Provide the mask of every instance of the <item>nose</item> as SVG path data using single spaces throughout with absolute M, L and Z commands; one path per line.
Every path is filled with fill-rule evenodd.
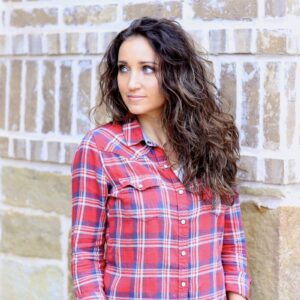
M 132 90 L 136 89 L 141 87 L 141 83 L 140 81 L 139 74 L 136 72 L 131 72 L 129 77 L 128 86 L 129 89 Z

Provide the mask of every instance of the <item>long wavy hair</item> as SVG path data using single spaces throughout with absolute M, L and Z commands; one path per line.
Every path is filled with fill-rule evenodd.
M 203 54 L 197 51 L 193 39 L 182 28 L 178 22 L 163 18 L 159 19 L 145 17 L 132 21 L 129 27 L 117 34 L 108 47 L 99 66 L 101 71 L 99 80 L 101 100 L 93 109 L 94 114 L 105 105 L 108 113 L 114 122 L 120 122 L 132 117 L 122 99 L 117 83 L 118 67 L 117 63 L 119 48 L 126 39 L 132 36 L 142 36 L 147 39 L 159 58 L 159 83 L 166 100 L 162 116 L 162 123 L 167 135 L 168 144 L 174 152 L 180 165 L 184 171 L 184 178 L 183 183 L 188 189 L 204 193 L 204 197 L 214 199 L 218 197 L 223 204 L 233 204 L 236 194 L 236 184 L 237 162 L 239 158 L 239 135 L 232 116 L 222 111 L 220 97 L 217 89 L 207 72 L 208 60 L 204 58 Z

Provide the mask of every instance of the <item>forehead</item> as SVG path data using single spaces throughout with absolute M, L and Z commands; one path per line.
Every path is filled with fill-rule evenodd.
M 142 36 L 132 36 L 128 38 L 121 44 L 118 55 L 118 60 L 131 60 L 129 61 L 138 60 L 149 60 L 157 61 L 158 57 L 156 53 L 146 38 Z

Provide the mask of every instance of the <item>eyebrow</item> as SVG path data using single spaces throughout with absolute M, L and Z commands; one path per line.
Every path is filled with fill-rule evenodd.
M 145 64 L 149 63 L 152 64 L 157 65 L 157 63 L 153 61 L 139 61 L 139 64 Z M 120 63 L 128 64 L 126 61 L 120 60 L 117 62 Z

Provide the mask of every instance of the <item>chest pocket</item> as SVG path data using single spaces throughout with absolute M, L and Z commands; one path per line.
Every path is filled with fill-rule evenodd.
M 136 179 L 130 178 L 123 178 L 119 180 L 120 183 L 117 187 L 115 193 L 115 208 L 123 217 L 136 218 L 147 220 L 158 216 L 159 212 L 162 207 L 162 200 L 163 184 L 161 180 L 156 177 L 150 176 L 140 177 Z

